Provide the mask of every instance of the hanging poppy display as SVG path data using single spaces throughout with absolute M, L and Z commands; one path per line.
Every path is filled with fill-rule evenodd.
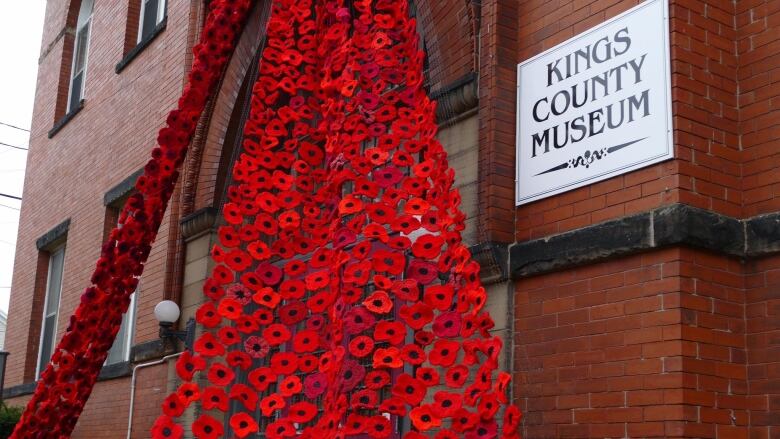
M 183 429 L 175 420 L 195 419 L 190 429 L 196 438 L 246 437 L 259 433 L 269 438 L 391 437 L 400 427 L 399 417 L 409 416 L 404 438 L 519 438 L 520 411 L 508 404 L 509 376 L 497 371 L 501 341 L 489 332 L 494 323 L 484 308 L 488 295 L 480 283 L 479 268 L 461 239 L 464 217 L 446 152 L 437 140 L 436 105 L 422 88 L 423 55 L 406 0 L 273 0 L 243 136 L 233 168 L 212 257 L 215 266 L 203 287 L 203 303 L 195 314 L 200 330 L 192 353 L 182 354 L 175 367 L 182 384 L 166 400 L 152 430 L 152 438 L 181 437 Z M 163 214 L 197 120 L 228 59 L 252 0 L 213 0 L 184 97 L 159 134 L 159 144 L 122 216 L 124 225 L 113 232 L 93 278 L 96 286 L 84 295 L 76 319 L 88 333 L 68 332 L 56 353 L 57 365 L 46 370 L 14 437 L 37 437 L 43 427 L 71 430 L 84 403 L 77 397 L 92 386 L 111 342 L 112 326 L 90 327 L 83 321 L 118 322 L 122 309 L 93 305 L 127 298 L 137 285 L 137 277 L 116 279 L 114 265 L 131 263 L 130 273 L 140 273 Z M 184 414 L 195 403 L 209 413 Z M 96 340 L 105 350 L 85 355 Z M 64 415 L 42 417 L 56 406 Z M 506 418 L 500 430 L 495 420 L 503 412 Z

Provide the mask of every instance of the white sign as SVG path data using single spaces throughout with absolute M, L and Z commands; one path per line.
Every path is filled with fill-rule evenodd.
M 668 18 L 667 0 L 650 0 L 518 65 L 518 98 L 516 203 L 520 205 L 599 181 L 665 160 L 673 157 Z

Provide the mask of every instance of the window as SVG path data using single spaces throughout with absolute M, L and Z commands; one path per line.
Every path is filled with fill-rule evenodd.
M 62 285 L 63 268 L 65 249 L 64 245 L 51 251 L 49 258 L 47 281 L 39 351 L 38 366 L 36 372 L 36 377 L 40 374 L 50 360 L 55 346 L 56 339 L 58 314 Z
M 141 0 L 141 8 L 139 28 L 137 39 L 139 43 L 153 34 L 156 28 L 162 21 L 165 16 L 165 12 L 166 0 Z
M 120 328 L 117 334 L 113 344 L 108 353 L 105 363 L 107 365 L 123 362 L 129 360 L 130 349 L 132 345 L 136 310 L 136 301 L 137 291 L 131 295 L 131 301 L 127 311 L 123 316 Z
M 83 0 L 80 7 L 77 23 L 70 82 L 67 109 L 67 114 L 78 108 L 84 96 L 84 88 L 87 66 L 88 51 L 91 29 L 94 0 Z

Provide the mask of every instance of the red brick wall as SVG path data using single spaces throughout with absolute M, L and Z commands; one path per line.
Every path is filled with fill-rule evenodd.
M 522 280 L 517 283 L 515 368 L 520 374 L 516 392 L 526 411 L 526 437 L 747 437 L 748 409 L 766 410 L 766 396 L 748 396 L 744 290 L 741 264 L 737 261 L 690 249 L 674 248 Z
M 187 69 L 191 15 L 198 10 L 187 0 L 167 1 L 168 27 L 118 75 L 114 67 L 124 57 L 129 0 L 96 3 L 89 52 L 84 108 L 49 140 L 47 133 L 64 111 L 61 98 L 63 66 L 69 66 L 68 43 L 66 23 L 74 23 L 79 1 L 53 0 L 47 3 L 26 177 L 10 304 L 6 348 L 10 353 L 5 384 L 8 387 L 32 381 L 34 377 L 41 320 L 42 295 L 45 289 L 46 265 L 35 245 L 35 240 L 64 220 L 70 218 L 58 328 L 61 335 L 89 280 L 102 243 L 106 218 L 103 197 L 107 191 L 143 166 L 168 111 L 176 105 Z M 168 225 L 171 221 L 169 209 L 140 283 L 134 343 L 144 342 L 158 338 L 158 325 L 153 316 L 153 306 L 164 297 L 168 262 Z M 98 383 L 74 437 L 114 437 L 126 428 L 126 403 L 129 396 L 129 379 L 118 379 Z M 139 437 L 147 437 L 153 406 L 157 407 L 166 391 L 164 383 L 150 378 L 142 381 L 139 390 L 145 397 L 146 410 L 139 420 Z M 10 404 L 22 405 L 28 397 L 8 400 Z M 68 12 L 70 2 L 76 10 Z
M 527 409 L 526 437 L 737 437 L 768 438 L 780 435 L 780 326 L 778 257 L 745 262 L 678 247 L 517 281 L 515 358 L 518 381 L 517 394 Z M 780 97 L 780 3 L 773 1 L 720 2 L 696 0 L 670 1 L 670 13 L 675 159 L 537 202 L 516 209 L 516 241 L 525 241 L 579 228 L 672 203 L 684 203 L 741 219 L 780 210 Z M 526 59 L 635 5 L 636 1 L 553 1 L 519 1 L 518 60 Z

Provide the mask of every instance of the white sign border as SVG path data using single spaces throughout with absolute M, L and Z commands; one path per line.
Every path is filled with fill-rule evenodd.
M 588 184 L 601 181 L 674 158 L 674 150 L 671 78 L 669 12 L 669 0 L 648 0 L 577 35 L 554 46 L 522 62 L 517 65 L 516 130 L 516 143 L 515 148 L 516 154 L 515 203 L 516 207 L 582 187 Z M 519 149 L 521 132 L 519 128 L 520 108 L 520 75 L 521 67 L 568 45 L 621 19 L 652 5 L 660 1 L 663 5 L 663 36 L 665 82 L 664 86 L 667 114 L 666 120 L 667 134 L 667 148 L 663 154 L 641 160 L 635 163 L 572 182 L 525 197 L 521 199 L 519 195 L 520 179 L 520 158 Z

